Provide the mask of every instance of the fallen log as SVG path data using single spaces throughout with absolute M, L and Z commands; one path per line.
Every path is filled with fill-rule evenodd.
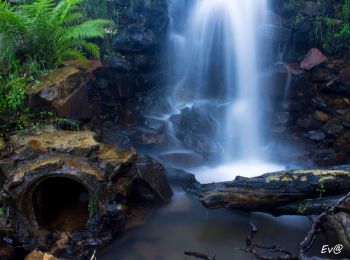
M 255 211 L 266 212 L 275 215 L 282 215 L 286 214 L 301 215 L 319 214 L 334 205 L 341 195 L 347 193 L 350 189 L 350 168 L 342 168 L 283 171 L 265 174 L 257 177 L 251 178 L 238 177 L 233 181 L 220 183 L 204 184 L 201 187 L 199 198 L 203 205 L 208 208 L 227 208 L 248 211 Z

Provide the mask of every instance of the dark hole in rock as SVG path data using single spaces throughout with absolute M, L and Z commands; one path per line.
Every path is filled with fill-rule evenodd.
M 47 179 L 40 183 L 33 193 L 33 201 L 36 218 L 40 226 L 51 231 L 63 231 L 68 232 L 81 229 L 86 225 L 89 217 L 89 194 L 87 190 L 83 185 L 76 181 L 68 178 L 60 177 L 56 177 Z

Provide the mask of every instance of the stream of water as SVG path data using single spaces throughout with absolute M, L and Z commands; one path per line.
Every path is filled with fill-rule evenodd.
M 176 0 L 169 0 L 169 7 L 170 22 L 168 54 L 170 62 L 168 76 L 170 84 L 174 86 L 173 99 L 173 106 L 178 109 L 206 103 L 218 104 L 223 107 L 222 112 L 223 116 L 216 119 L 219 125 L 219 131 L 211 137 L 223 147 L 222 162 L 216 167 L 199 168 L 194 171 L 201 182 L 226 181 L 231 180 L 238 174 L 248 177 L 256 176 L 262 173 L 285 169 L 280 165 L 268 161 L 268 151 L 266 147 L 269 142 L 265 136 L 263 123 L 269 121 L 262 112 L 266 99 L 262 89 L 269 83 L 259 80 L 259 74 L 263 68 L 259 65 L 269 48 L 268 43 L 261 39 L 261 31 L 266 32 L 265 24 L 269 22 L 268 15 L 268 0 L 246 0 L 242 1 L 226 0 L 196 0 L 192 1 Z M 211 113 L 209 105 L 207 113 Z

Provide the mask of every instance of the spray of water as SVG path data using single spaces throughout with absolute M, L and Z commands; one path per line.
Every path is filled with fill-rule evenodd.
M 173 57 L 169 71 L 169 78 L 173 79 L 174 84 L 173 103 L 175 107 L 181 107 L 205 100 L 221 100 L 222 104 L 226 104 L 221 121 L 221 130 L 215 138 L 221 142 L 224 148 L 224 163 L 238 167 L 237 171 L 243 170 L 251 175 L 256 173 L 258 168 L 264 171 L 271 168 L 264 160 L 264 152 L 261 148 L 264 140 L 262 128 L 263 116 L 261 112 L 262 98 L 259 91 L 262 84 L 259 80 L 259 60 L 260 50 L 259 26 L 264 23 L 264 16 L 267 12 L 268 5 L 266 0 L 195 0 L 190 5 L 188 1 L 174 0 L 170 2 L 169 12 L 171 16 L 170 37 L 170 51 Z M 217 180 L 219 175 L 224 179 L 221 165 L 212 175 L 212 180 Z M 232 168 L 224 167 L 226 174 L 233 178 Z M 179 17 L 185 21 L 178 25 Z M 275 165 L 271 169 L 276 170 Z

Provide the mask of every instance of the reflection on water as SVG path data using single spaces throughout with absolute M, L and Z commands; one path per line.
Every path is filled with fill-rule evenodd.
M 259 229 L 255 242 L 265 245 L 273 245 L 275 244 L 293 252 L 297 252 L 300 241 L 302 241 L 310 227 L 309 222 L 305 217 L 286 217 L 275 218 L 265 214 L 253 214 L 239 213 L 223 209 L 217 210 L 207 210 L 200 204 L 196 198 L 182 192 L 176 192 L 171 203 L 158 210 L 146 221 L 145 225 L 125 233 L 114 242 L 99 252 L 97 256 L 97 260 L 156 260 L 165 259 L 169 260 L 194 259 L 183 255 L 183 252 L 188 250 L 197 251 L 211 255 L 214 251 L 220 260 L 231 259 L 238 259 L 242 260 L 249 259 L 253 259 L 253 257 L 235 248 L 245 248 L 245 239 L 250 230 L 249 221 L 253 221 Z

